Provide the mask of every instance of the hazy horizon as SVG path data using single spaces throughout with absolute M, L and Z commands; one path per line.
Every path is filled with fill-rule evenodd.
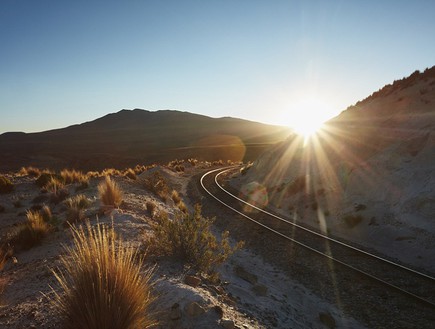
M 0 6 L 0 39 L 4 46 L 0 55 L 0 112 L 0 133 L 15 131 L 33 132 L 60 128 L 93 120 L 122 109 L 141 108 L 154 111 L 172 109 L 216 117 L 228 116 L 270 124 L 297 126 L 299 121 L 313 119 L 324 120 L 333 116 L 387 84 L 434 65 L 435 47 L 433 40 L 435 3 L 427 1 L 346 2 L 262 1 L 182 1 L 136 1 L 120 3 L 110 1 L 98 2 L 14 1 L 6 0 Z

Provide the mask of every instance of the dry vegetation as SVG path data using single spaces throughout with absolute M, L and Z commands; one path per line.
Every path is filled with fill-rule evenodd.
M 99 195 L 101 201 L 104 206 L 119 207 L 121 204 L 123 199 L 121 190 L 119 188 L 117 184 L 112 180 L 111 180 L 110 176 L 106 176 L 105 181 L 101 183 L 98 187 Z
M 172 220 L 165 216 L 160 216 L 159 220 L 153 226 L 155 235 L 151 238 L 149 243 L 153 253 L 160 255 L 172 256 L 174 259 L 182 261 L 196 270 L 208 274 L 214 274 L 216 267 L 226 261 L 228 257 L 243 245 L 240 241 L 236 247 L 232 248 L 229 243 L 228 232 L 223 232 L 220 243 L 211 232 L 211 226 L 213 221 L 202 216 L 200 206 L 196 205 L 193 213 L 180 213 Z
M 119 207 L 123 200 L 123 194 L 117 183 L 109 175 L 118 175 L 130 184 L 137 184 L 131 181 L 151 167 L 138 166 L 122 171 L 108 169 L 101 172 L 89 172 L 85 174 L 79 171 L 63 169 L 60 173 L 30 167 L 22 168 L 16 177 L 29 176 L 40 189 L 40 194 L 26 201 L 24 195 L 18 194 L 11 196 L 15 207 L 30 207 L 26 214 L 26 220 L 7 233 L 8 238 L 0 250 L 0 270 L 16 254 L 27 250 L 42 243 L 44 239 L 52 231 L 61 232 L 66 225 L 72 226 L 73 246 L 65 248 L 66 254 L 61 257 L 61 267 L 53 271 L 60 287 L 51 299 L 63 320 L 64 328 L 145 328 L 155 322 L 149 314 L 149 307 L 153 299 L 151 295 L 151 278 L 152 270 L 143 265 L 143 257 L 138 257 L 136 250 L 115 236 L 114 228 L 98 224 L 92 227 L 86 216 L 86 211 L 92 203 L 86 194 L 74 194 L 72 184 L 76 184 L 75 191 L 89 187 L 90 178 L 97 180 L 104 175 L 104 180 L 96 187 L 103 209 Z M 224 262 L 241 244 L 234 247 L 230 246 L 227 231 L 218 240 L 211 232 L 212 220 L 202 217 L 200 206 L 196 206 L 193 213 L 189 215 L 188 208 L 176 190 L 171 190 L 161 172 L 157 171 L 144 180 L 146 188 L 164 201 L 170 198 L 174 201 L 176 217 L 170 220 L 166 210 L 158 209 L 157 204 L 149 199 L 144 203 L 149 216 L 155 220 L 154 235 L 147 240 L 149 248 L 157 255 L 171 256 L 175 261 L 180 261 L 199 272 L 209 275 L 210 279 L 216 278 L 215 273 L 216 267 Z M 13 182 L 1 175 L 0 187 L 13 190 Z M 0 297 L 6 284 L 5 280 L 0 277 Z M 198 165 L 198 160 L 188 160 L 193 165 Z M 174 168 L 180 165 L 185 162 L 177 161 Z M 44 202 L 51 202 L 50 206 Z
M 64 320 L 64 328 L 103 329 L 115 328 L 122 329 L 133 329 L 146 328 L 154 323 L 148 312 L 149 306 L 153 299 L 151 294 L 150 281 L 153 269 L 147 269 L 144 274 L 141 273 L 143 262 L 133 249 L 120 239 L 115 237 L 114 227 L 108 228 L 100 223 L 93 227 L 87 222 L 86 229 L 82 227 L 72 229 L 74 240 L 74 246 L 66 248 L 66 255 L 61 258 L 64 270 L 56 270 L 54 273 L 61 287 L 62 292 L 54 291 L 55 297 L 53 301 Z
M 13 183 L 7 178 L 4 176 L 0 176 L 0 193 L 9 193 L 13 191 L 14 187 Z

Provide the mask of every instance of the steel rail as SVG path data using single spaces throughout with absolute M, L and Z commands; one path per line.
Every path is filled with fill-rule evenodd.
M 210 171 L 201 176 L 200 183 L 202 188 L 213 198 L 226 207 L 254 223 L 273 233 L 302 247 L 313 252 L 329 259 L 334 262 L 365 276 L 373 280 L 381 283 L 391 288 L 415 299 L 425 304 L 435 308 L 435 303 L 415 294 L 401 288 L 384 280 L 344 262 L 332 256 L 307 245 L 288 236 L 254 219 L 221 200 L 205 187 L 204 182 L 204 178 L 209 175 L 218 171 L 222 171 L 216 175 L 214 180 L 216 185 L 224 192 L 233 198 L 270 216 L 292 225 L 298 228 L 306 231 L 319 237 L 341 245 L 368 256 L 410 272 L 431 280 L 435 281 L 435 278 L 414 270 L 402 265 L 372 254 L 347 244 L 314 231 L 297 224 L 289 221 L 269 212 L 250 204 L 242 199 L 225 190 L 217 181 L 218 176 L 225 172 L 235 168 L 233 165 L 232 167 L 220 168 Z

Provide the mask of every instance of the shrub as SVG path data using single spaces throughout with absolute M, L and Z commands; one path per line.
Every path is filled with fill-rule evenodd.
M 121 190 L 119 188 L 115 182 L 111 180 L 110 176 L 106 176 L 104 182 L 100 183 L 98 187 L 99 195 L 100 198 L 103 205 L 108 206 L 119 207 L 121 204 L 123 199 Z
M 135 171 L 131 168 L 127 169 L 124 173 L 124 176 L 133 180 L 136 180 L 137 178 Z
M 144 274 L 141 274 L 143 259 L 136 254 L 135 249 L 116 237 L 113 227 L 109 228 L 100 224 L 92 228 L 88 221 L 86 228 L 72 228 L 74 242 L 72 247 L 65 247 L 66 255 L 61 257 L 61 262 L 65 270 L 52 270 L 60 286 L 63 293 L 54 292 L 53 302 L 64 321 L 64 328 L 69 329 L 77 328 L 90 329 L 98 328 L 105 329 L 113 328 L 126 329 L 146 328 L 155 324 L 147 312 L 152 301 L 150 281 L 153 269 L 147 269 Z
M 152 216 L 156 208 L 156 204 L 155 203 L 151 201 L 147 201 L 146 204 L 146 208 L 150 216 Z
M 71 223 L 82 221 L 85 219 L 85 215 L 84 210 L 89 207 L 90 203 L 86 196 L 82 194 L 73 197 L 67 198 L 64 202 L 67 208 L 67 221 Z
M 28 175 L 32 177 L 38 177 L 42 174 L 41 173 L 40 169 L 30 166 L 28 167 L 22 167 L 20 171 L 19 170 L 19 174 L 23 176 Z
M 39 212 L 43 220 L 47 223 L 51 223 L 53 220 L 53 216 L 50 207 L 46 205 L 45 204 Z
M 50 226 L 45 222 L 41 214 L 37 211 L 29 211 L 26 213 L 27 219 L 24 224 L 20 225 L 16 233 L 12 236 L 11 241 L 11 245 L 25 250 L 29 249 L 36 245 L 40 244 L 50 230 Z
M 44 187 L 45 190 L 50 193 L 50 201 L 55 204 L 56 204 L 64 200 L 69 194 L 68 190 L 66 189 L 65 188 L 64 183 L 58 178 L 53 176 Z
M 229 243 L 229 231 L 225 231 L 222 235 L 220 244 L 211 231 L 212 220 L 205 218 L 201 215 L 201 207 L 197 204 L 193 214 L 185 213 L 178 213 L 172 221 L 166 216 L 160 216 L 157 223 L 153 224 L 154 236 L 150 238 L 150 245 L 154 253 L 158 255 L 168 255 L 180 260 L 188 264 L 193 268 L 204 273 L 213 274 L 216 266 L 222 264 L 233 252 L 241 247 L 243 243 L 239 242 L 236 247 L 232 248 Z
M 12 192 L 14 188 L 14 186 L 13 184 L 9 179 L 2 175 L 0 175 L 0 194 L 3 194 Z
M 44 173 L 40 173 L 42 174 L 36 179 L 35 184 L 41 188 L 45 187 L 53 178 L 58 178 L 56 179 L 60 180 L 60 176 L 51 173 L 45 172 Z
M 162 199 L 162 201 L 166 202 L 169 191 L 169 188 L 163 176 L 158 172 L 154 172 L 154 173 L 144 180 L 144 184 L 146 189 L 147 189 Z
M 173 190 L 171 194 L 171 197 L 175 204 L 179 204 L 182 201 L 177 191 L 175 190 Z

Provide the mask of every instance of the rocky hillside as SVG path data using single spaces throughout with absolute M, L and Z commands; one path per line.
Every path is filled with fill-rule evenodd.
M 192 157 L 209 161 L 220 160 L 253 160 L 267 147 L 286 138 L 289 133 L 288 128 L 268 125 L 229 117 L 217 119 L 190 113 L 170 110 L 153 112 L 136 109 L 134 110 L 123 110 L 83 124 L 37 133 L 7 133 L 0 135 L 0 171 L 15 171 L 24 166 L 48 167 L 58 169 L 65 167 L 86 170 L 100 170 L 107 167 L 130 167 L 139 164 L 150 164 L 156 162 L 167 162 L 175 159 Z
M 424 268 L 435 274 L 435 263 L 433 257 L 435 244 L 435 66 L 421 73 L 417 71 L 410 76 L 386 86 L 365 99 L 355 104 L 327 123 L 322 131 L 312 138 L 309 144 L 305 146 L 301 138 L 295 135 L 271 148 L 257 159 L 245 175 L 241 175 L 232 182 L 240 187 L 253 186 L 267 192 L 267 199 L 262 196 L 263 204 L 267 204 L 294 220 L 317 228 L 325 233 L 347 239 L 417 267 Z M 251 190 L 249 195 L 255 197 Z

